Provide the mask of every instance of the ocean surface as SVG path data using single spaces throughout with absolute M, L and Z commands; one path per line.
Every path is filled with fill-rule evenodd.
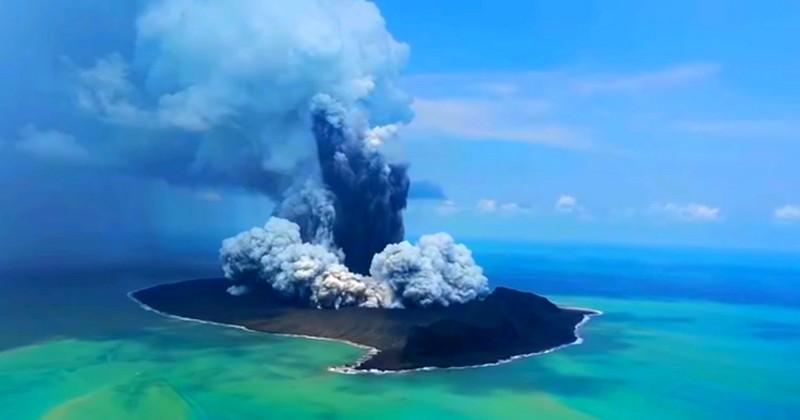
M 363 351 L 343 343 L 275 336 L 170 319 L 143 310 L 125 296 L 128 291 L 152 284 L 218 274 L 213 259 L 62 269 L 50 267 L 3 269 L 0 281 L 0 419 L 187 419 L 280 418 L 349 419 L 566 418 L 650 419 L 719 418 L 797 419 L 800 414 L 800 255 L 763 252 L 477 242 L 472 245 L 491 282 L 541 293 L 560 304 L 595 308 L 605 312 L 582 327 L 583 344 L 493 367 L 383 375 L 346 375 L 329 372 L 327 366 L 345 364 Z

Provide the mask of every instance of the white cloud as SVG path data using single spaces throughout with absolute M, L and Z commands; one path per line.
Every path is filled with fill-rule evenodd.
M 638 93 L 700 82 L 711 78 L 719 72 L 719 66 L 712 63 L 686 63 L 648 72 L 602 75 L 584 74 L 563 70 L 543 72 L 449 73 L 416 75 L 405 78 L 404 83 L 417 97 L 412 105 L 416 116 L 405 135 L 430 138 L 443 137 L 468 140 L 499 140 L 535 143 L 569 149 L 587 149 L 593 144 L 593 137 L 585 127 L 585 115 L 593 112 L 591 104 L 586 104 L 586 95 L 598 93 Z M 575 106 L 573 112 L 557 112 L 559 108 Z
M 623 92 L 641 92 L 646 90 L 664 88 L 688 84 L 708 79 L 716 75 L 719 71 L 719 65 L 711 63 L 687 63 L 655 71 L 617 75 L 612 75 L 588 78 L 574 82 L 572 86 L 576 92 L 587 94 Z
M 509 96 L 513 98 L 534 97 L 532 88 L 541 94 L 541 87 L 562 84 L 565 75 L 559 72 L 540 72 L 518 71 L 516 72 L 457 72 L 416 74 L 404 76 L 402 80 L 407 89 L 414 92 L 437 98 L 463 97 L 474 98 L 484 98 L 491 97 L 495 99 Z
M 107 121 L 136 127 L 171 128 L 203 132 L 224 125 L 235 126 L 248 118 L 280 125 L 306 110 L 312 97 L 319 93 L 329 94 L 347 106 L 359 104 L 369 109 L 370 117 L 380 123 L 404 121 L 410 117 L 409 98 L 397 89 L 394 80 L 407 59 L 409 47 L 395 40 L 386 29 L 384 20 L 375 4 L 364 0 L 268 2 L 257 0 L 242 0 L 227 4 L 197 0 L 165 0 L 151 3 L 136 20 L 136 66 L 130 67 L 118 53 L 98 60 L 94 66 L 78 72 L 78 103 Z M 275 133 L 275 126 L 264 132 Z
M 120 54 L 112 54 L 106 57 L 98 59 L 93 67 L 79 71 L 77 75 L 78 79 L 77 96 L 78 104 L 82 109 L 96 114 L 108 121 L 124 125 L 137 126 L 153 126 L 155 122 L 152 113 L 142 110 L 131 101 L 136 89 L 129 79 L 130 69 Z
M 504 203 L 500 204 L 499 208 L 501 211 L 510 212 L 514 212 L 521 211 L 522 207 L 517 203 L 511 202 L 507 203 Z
M 436 213 L 440 215 L 445 216 L 451 215 L 459 212 L 462 210 L 454 201 L 450 200 L 444 200 L 437 205 L 435 209 Z
M 583 220 L 591 220 L 593 219 L 592 215 L 588 212 L 584 206 L 582 206 L 574 195 L 567 194 L 563 194 L 558 197 L 557 198 L 553 207 L 555 212 L 567 215 L 573 215 Z
M 190 86 L 183 90 L 159 96 L 156 101 L 158 105 L 152 109 L 148 109 L 136 103 L 135 98 L 143 94 L 130 81 L 130 69 L 127 62 L 118 54 L 112 54 L 97 60 L 94 66 L 78 72 L 78 86 L 77 91 L 78 105 L 84 110 L 92 113 L 109 122 L 122 125 L 143 128 L 177 128 L 189 131 L 205 132 L 234 112 L 228 104 L 229 100 L 219 90 L 197 85 Z
M 476 206 L 476 208 L 479 212 L 488 213 L 494 212 L 498 209 L 498 205 L 496 200 L 483 198 L 479 200 Z
M 307 175 L 306 169 L 315 149 L 308 113 L 315 98 L 330 97 L 346 109 L 354 130 L 363 131 L 378 125 L 382 128 L 367 132 L 369 141 L 377 144 L 395 131 L 395 124 L 406 124 L 413 115 L 410 96 L 399 89 L 398 80 L 410 48 L 392 37 L 376 4 L 367 0 L 303 0 L 281 1 L 239 0 L 231 3 L 201 0 L 149 0 L 137 17 L 132 51 L 99 58 L 87 68 L 76 68 L 73 87 L 78 107 L 101 121 L 108 141 L 87 143 L 103 147 L 96 154 L 132 172 L 200 185 L 228 184 L 258 191 L 276 197 L 282 193 L 285 179 Z
M 497 200 L 489 198 L 482 198 L 476 204 L 476 210 L 481 213 L 491 213 L 512 214 L 525 213 L 531 210 L 527 207 L 515 202 L 501 202 Z
M 91 162 L 92 158 L 88 150 L 78 143 L 73 136 L 54 130 L 41 130 L 36 127 L 31 125 L 20 130 L 20 138 L 15 144 L 16 149 L 33 157 L 43 160 L 64 163 L 73 163 L 82 164 Z
M 577 200 L 574 196 L 570 195 L 562 195 L 557 198 L 554 207 L 556 211 L 564 213 L 572 213 L 578 210 L 579 208 Z
M 477 91 L 481 91 L 487 94 L 500 97 L 513 95 L 519 92 L 519 88 L 516 84 L 512 83 L 498 81 L 496 82 L 488 82 L 475 85 Z
M 467 98 L 450 98 L 436 99 L 416 98 L 412 106 L 415 113 L 415 118 L 406 131 L 407 135 L 438 137 L 451 137 L 468 140 L 503 140 L 546 144 L 553 146 L 572 148 L 586 148 L 587 142 L 576 129 L 543 119 L 551 109 L 551 105 L 545 101 L 532 99 L 504 100 L 490 100 Z
M 670 218 L 675 220 L 693 222 L 707 222 L 719 220 L 721 213 L 720 208 L 698 203 L 679 204 L 673 203 L 665 203 L 652 206 L 652 210 L 657 213 L 665 215 Z
M 788 204 L 775 209 L 773 213 L 774 218 L 779 221 L 789 222 L 800 221 L 800 204 Z

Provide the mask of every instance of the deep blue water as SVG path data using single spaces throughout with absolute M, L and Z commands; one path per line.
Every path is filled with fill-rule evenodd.
M 655 299 L 698 299 L 734 303 L 749 303 L 800 307 L 800 254 L 757 250 L 720 250 L 685 248 L 657 248 L 601 245 L 549 244 L 474 242 L 470 244 L 476 259 L 483 267 L 492 284 L 531 290 L 545 294 L 577 294 L 624 298 L 629 297 Z

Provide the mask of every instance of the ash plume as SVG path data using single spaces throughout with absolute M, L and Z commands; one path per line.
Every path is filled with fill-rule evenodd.
M 318 169 L 314 134 L 309 128 L 309 104 L 320 92 L 333 96 L 344 107 L 364 113 L 372 122 L 382 125 L 407 122 L 411 117 L 410 98 L 397 88 L 397 77 L 407 58 L 408 46 L 393 39 L 375 3 L 363 0 L 242 0 L 231 2 L 196 0 L 155 0 L 144 2 L 135 24 L 130 57 L 116 52 L 76 67 L 73 76 L 75 106 L 107 133 L 100 142 L 93 143 L 76 135 L 76 143 L 88 150 L 82 158 L 100 168 L 159 178 L 177 184 L 247 189 L 280 201 L 287 189 Z
M 483 297 L 489 292 L 487 279 L 467 248 L 445 233 L 423 236 L 416 245 L 403 241 L 404 231 L 402 212 L 406 205 L 409 183 L 406 166 L 389 163 L 380 152 L 380 145 L 395 133 L 395 126 L 371 127 L 361 109 L 349 109 L 327 94 L 318 94 L 312 100 L 310 106 L 310 128 L 315 136 L 321 181 L 307 180 L 288 190 L 264 228 L 255 228 L 224 241 L 220 253 L 225 276 L 234 283 L 228 291 L 234 295 L 246 293 L 250 287 L 266 285 L 287 297 L 321 308 L 337 308 L 344 306 L 399 308 L 409 306 L 447 306 Z
M 397 88 L 397 79 L 408 54 L 408 47 L 392 38 L 375 4 L 364 0 L 298 0 L 291 2 L 248 0 L 226 3 L 197 0 L 154 0 L 137 19 L 135 56 L 131 59 L 115 54 L 97 60 L 94 66 L 77 71 L 77 102 L 81 109 L 119 130 L 102 152 L 111 159 L 98 163 L 106 167 L 146 173 L 172 182 L 234 186 L 263 193 L 278 202 L 268 223 L 225 240 L 219 252 L 224 273 L 232 283 L 228 293 L 239 296 L 254 287 L 269 287 L 289 298 L 322 308 L 346 306 L 387 307 L 447 305 L 481 297 L 487 290 L 485 278 L 465 248 L 444 234 L 425 237 L 415 246 L 404 242 L 403 212 L 407 203 L 410 185 L 406 165 L 388 161 L 381 152 L 382 144 L 392 138 L 411 119 L 410 98 Z
M 406 166 L 388 163 L 377 148 L 389 130 L 372 129 L 365 134 L 355 133 L 346 125 L 349 117 L 344 109 L 326 95 L 320 95 L 312 105 L 312 122 L 322 179 L 327 187 L 335 197 L 336 217 L 333 230 L 335 242 L 344 252 L 346 265 L 356 273 L 367 274 L 373 256 L 389 244 L 401 241 L 404 235 L 402 211 L 406 206 L 409 184 Z
M 147 0 L 125 8 L 135 19 L 119 42 L 91 57 L 80 48 L 58 57 L 68 74 L 58 103 L 70 108 L 68 127 L 32 126 L 22 130 L 13 153 L 50 164 L 86 169 L 80 176 L 101 178 L 109 173 L 120 178 L 150 177 L 199 190 L 212 190 L 219 207 L 227 204 L 216 191 L 264 195 L 275 205 L 268 223 L 224 240 L 219 253 L 223 270 L 230 283 L 229 294 L 240 295 L 255 287 L 269 287 L 291 299 L 326 308 L 345 306 L 387 307 L 445 305 L 481 297 L 486 287 L 479 268 L 456 246 L 443 239 L 438 246 L 404 243 L 403 213 L 411 192 L 407 164 L 389 161 L 380 151 L 413 117 L 410 97 L 399 88 L 399 76 L 408 58 L 409 47 L 392 36 L 375 2 L 364 0 L 239 0 L 231 2 L 200 0 Z M 415 198 L 444 199 L 443 190 L 430 182 L 417 185 Z M 398 269 L 404 264 L 417 268 L 417 278 Z M 146 181 L 148 187 L 161 194 L 162 183 Z M 395 246 L 407 252 L 397 256 Z

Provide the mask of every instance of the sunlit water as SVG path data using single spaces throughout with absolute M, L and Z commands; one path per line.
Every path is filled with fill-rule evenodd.
M 346 375 L 328 372 L 327 367 L 352 361 L 363 351 L 342 343 L 273 336 L 164 318 L 142 310 L 124 296 L 124 291 L 148 283 L 141 274 L 112 274 L 83 282 L 80 275 L 62 282 L 41 280 L 47 292 L 30 281 L 19 287 L 4 286 L 0 362 L 0 419 L 249 418 L 588 418 L 796 418 L 800 410 L 800 309 L 791 302 L 800 280 L 790 265 L 775 263 L 771 271 L 762 264 L 750 264 L 752 274 L 764 270 L 764 276 L 784 275 L 785 298 L 779 305 L 732 300 L 727 293 L 702 295 L 688 290 L 684 299 L 671 292 L 631 285 L 627 298 L 611 297 L 615 292 L 590 285 L 614 274 L 608 267 L 615 261 L 618 270 L 631 263 L 641 275 L 629 271 L 630 281 L 647 282 L 655 267 L 673 282 L 688 281 L 717 285 L 726 271 L 720 261 L 707 280 L 674 258 L 654 259 L 641 255 L 620 259 L 598 249 L 591 258 L 606 261 L 603 270 L 577 269 L 588 256 L 557 271 L 558 261 L 539 248 L 531 249 L 522 263 L 503 272 L 506 259 L 488 249 L 477 252 L 492 276 L 505 276 L 513 286 L 521 287 L 522 277 L 538 271 L 540 280 L 528 278 L 529 289 L 557 290 L 560 281 L 571 294 L 548 294 L 557 303 L 598 308 L 606 313 L 583 326 L 584 344 L 494 367 L 387 375 Z M 730 267 L 730 287 L 759 279 L 738 277 L 742 270 Z M 570 283 L 584 280 L 591 295 L 575 293 Z M 549 270 L 546 279 L 540 271 L 543 266 Z

